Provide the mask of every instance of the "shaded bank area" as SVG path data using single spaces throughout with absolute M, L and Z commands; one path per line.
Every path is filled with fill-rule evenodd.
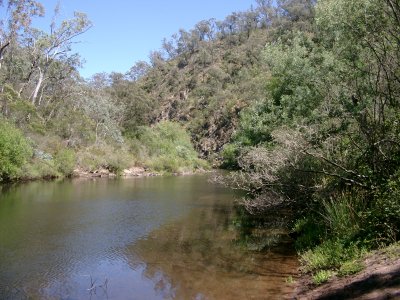
M 376 300 L 385 299 L 400 299 L 400 244 L 398 243 L 387 248 L 375 252 L 369 255 L 360 262 L 366 267 L 357 274 L 350 276 L 341 278 L 336 276 L 332 278 L 326 283 L 318 287 L 312 283 L 312 279 L 310 275 L 305 275 L 296 282 L 296 287 L 293 299 L 305 299 L 309 300 L 314 299 L 328 300 L 339 299 L 372 299 Z

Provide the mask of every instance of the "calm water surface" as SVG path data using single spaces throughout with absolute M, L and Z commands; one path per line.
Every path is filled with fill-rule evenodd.
M 290 294 L 292 288 L 284 281 L 290 276 L 294 276 L 297 265 L 295 257 L 291 251 L 265 251 L 261 253 L 246 250 L 238 241 L 237 226 L 233 226 L 236 213 L 234 206 L 234 194 L 230 191 L 207 182 L 207 176 L 186 176 L 108 180 L 104 179 L 55 182 L 36 182 L 10 187 L 3 187 L 0 196 L 0 299 L 228 299 L 282 299 Z

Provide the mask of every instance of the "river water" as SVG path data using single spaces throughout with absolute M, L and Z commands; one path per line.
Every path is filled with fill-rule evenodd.
M 288 247 L 281 247 L 274 250 L 252 251 L 240 242 L 241 233 L 238 224 L 238 212 L 234 205 L 235 196 L 232 191 L 209 183 L 204 175 L 195 176 L 117 179 L 76 180 L 57 182 L 35 182 L 2 188 L 0 195 L 0 299 L 281 299 L 290 295 L 291 287 L 288 278 L 296 275 L 297 261 L 295 255 Z

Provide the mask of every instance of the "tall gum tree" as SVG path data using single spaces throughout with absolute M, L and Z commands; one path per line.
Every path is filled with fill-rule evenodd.
M 55 9 L 55 16 L 51 24 L 49 33 L 43 32 L 36 32 L 29 47 L 30 47 L 32 55 L 32 74 L 34 78 L 28 78 L 35 81 L 35 85 L 29 98 L 32 104 L 39 105 L 41 104 L 41 98 L 38 97 L 45 81 L 50 68 L 54 66 L 60 61 L 69 64 L 73 62 L 71 52 L 72 51 L 71 46 L 73 45 L 75 38 L 90 29 L 92 25 L 84 13 L 75 12 L 72 19 L 62 21 L 58 26 L 56 22 L 56 17 L 58 14 L 58 8 Z M 75 59 L 75 63 L 78 63 Z

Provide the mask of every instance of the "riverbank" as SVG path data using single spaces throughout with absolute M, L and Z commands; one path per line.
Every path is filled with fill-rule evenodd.
M 325 283 L 319 286 L 314 283 L 311 274 L 303 274 L 295 283 L 295 290 L 292 299 L 325 299 L 323 300 L 332 299 L 396 299 L 400 298 L 400 243 L 396 243 L 388 247 L 371 252 L 359 261 L 363 266 L 362 270 L 356 274 L 344 277 L 340 277 L 336 275 L 332 277 Z
M 81 168 L 75 168 L 72 174 L 72 177 L 86 178 L 101 177 L 115 177 L 119 176 L 128 177 L 144 177 L 159 176 L 162 174 L 160 173 L 151 171 L 142 167 L 129 167 L 131 168 L 125 169 L 119 175 L 105 168 L 101 168 L 93 171 L 89 171 Z
M 180 176 L 197 174 L 201 173 L 210 172 L 204 169 L 188 170 L 184 170 L 177 172 L 159 172 L 143 167 L 134 166 L 129 168 L 125 169 L 119 174 L 117 174 L 107 169 L 103 168 L 93 171 L 89 171 L 79 168 L 74 169 L 73 174 L 72 172 L 72 177 L 85 178 L 106 177 L 104 178 L 123 177 L 150 177 L 166 175 L 166 174 L 176 176 Z

